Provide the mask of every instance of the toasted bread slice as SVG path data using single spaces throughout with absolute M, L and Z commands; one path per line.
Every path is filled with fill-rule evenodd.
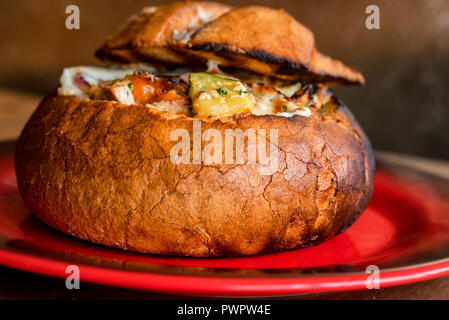
M 322 54 L 315 49 L 312 55 L 312 60 L 309 69 L 311 79 L 312 82 L 316 82 L 325 83 L 328 85 L 349 84 L 365 84 L 365 80 L 362 74 L 356 70 L 344 65 L 343 63 L 337 60 L 331 58 Z
M 210 61 L 217 62 L 210 64 L 247 70 L 259 74 L 285 80 L 318 83 L 324 83 L 328 85 L 353 84 L 364 84 L 364 78 L 359 72 L 346 66 L 342 63 L 316 51 L 313 33 L 284 11 L 257 6 L 253 6 L 234 9 L 227 5 L 211 2 L 180 2 L 175 4 L 144 8 L 141 13 L 134 17 L 119 34 L 108 39 L 104 45 L 96 52 L 99 59 L 126 62 L 157 62 L 170 65 L 200 65 Z
M 314 47 L 314 37 L 311 31 L 300 24 L 283 10 L 276 10 L 263 7 L 253 6 L 235 9 L 213 21 L 197 32 L 187 46 L 192 54 L 215 60 L 221 65 L 242 68 L 261 74 L 283 78 L 290 78 L 302 70 L 306 70 L 310 64 Z
M 183 64 L 187 63 L 186 56 L 173 51 L 171 47 L 179 42 L 182 42 L 189 38 L 190 34 L 206 23 L 217 18 L 224 13 L 230 10 L 230 6 L 223 4 L 211 2 L 191 2 L 187 1 L 154 7 L 146 7 L 137 15 L 131 18 L 128 24 L 116 35 L 108 39 L 102 47 L 97 51 L 96 56 L 103 60 L 108 60 L 124 62 L 153 61 L 171 64 Z
M 299 80 L 307 82 L 321 82 L 329 85 L 346 84 L 364 84 L 364 77 L 358 72 L 329 57 L 323 55 L 316 50 L 313 33 L 282 10 L 254 6 L 235 9 L 223 15 L 197 32 L 187 46 L 191 54 L 199 56 L 209 60 L 214 60 L 223 66 L 243 68 L 261 74 L 287 80 Z

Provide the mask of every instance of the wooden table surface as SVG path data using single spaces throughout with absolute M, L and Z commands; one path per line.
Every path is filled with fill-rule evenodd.
M 180 297 L 134 291 L 86 283 L 82 283 L 82 290 L 66 290 L 64 280 L 26 273 L 12 269 L 0 267 L 0 299 L 115 299 L 175 299 Z M 335 292 L 306 295 L 291 297 L 291 299 L 449 299 L 449 276 L 413 284 L 375 290 L 368 290 L 344 292 Z M 25 123 L 37 105 L 41 97 L 0 89 L 0 141 L 10 141 L 16 139 Z M 391 161 L 409 165 L 431 173 L 449 178 L 449 162 L 427 159 L 384 152 L 377 152 L 376 156 Z

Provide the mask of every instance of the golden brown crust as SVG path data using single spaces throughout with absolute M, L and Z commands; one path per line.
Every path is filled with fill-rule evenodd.
M 44 100 L 28 122 L 17 144 L 16 165 L 19 189 L 26 204 L 35 215 L 54 228 L 77 237 L 101 244 L 141 252 L 203 257 L 249 255 L 291 249 L 320 242 L 337 234 L 350 225 L 366 208 L 372 194 L 374 167 L 372 151 L 368 139 L 344 106 L 326 117 L 291 117 L 241 115 L 228 118 L 201 121 L 203 131 L 211 127 L 222 132 L 226 129 L 278 129 L 279 167 L 273 175 L 261 176 L 257 165 L 233 165 L 173 164 L 170 159 L 170 150 L 177 142 L 170 141 L 170 131 L 183 128 L 191 132 L 194 118 L 179 116 L 141 106 L 126 106 L 110 101 L 89 101 L 76 98 L 51 95 Z
M 221 66 L 242 68 L 259 74 L 292 81 L 323 83 L 330 85 L 349 84 L 364 84 L 364 78 L 359 72 L 344 65 L 339 61 L 327 57 L 316 51 L 313 33 L 284 11 L 257 6 L 253 6 L 233 9 L 226 5 L 210 2 L 183 2 L 158 7 L 146 8 L 128 24 L 122 32 L 106 41 L 103 47 L 97 51 L 97 56 L 103 59 L 111 59 L 123 62 L 154 61 L 166 64 L 199 64 L 211 60 L 218 62 Z M 209 24 L 198 18 L 198 7 L 210 17 Z M 188 30 L 193 31 L 183 40 L 175 39 L 175 34 L 182 35 Z
M 315 50 L 315 40 L 312 32 L 284 11 L 257 6 L 234 9 L 218 18 L 198 31 L 187 45 L 191 54 L 219 62 L 223 66 L 236 67 L 246 69 L 256 73 L 287 80 L 320 83 L 324 83 L 328 85 L 349 84 L 364 84 L 364 78 L 359 72 L 344 65 L 339 61 L 327 57 Z
M 204 16 L 214 19 L 231 9 L 229 5 L 211 2 L 193 2 L 188 1 L 153 7 L 145 7 L 137 16 L 133 17 L 125 27 L 116 35 L 109 38 L 96 54 L 101 60 L 110 60 L 124 62 L 155 61 L 160 61 L 171 64 L 182 64 L 188 62 L 185 56 L 178 53 L 170 48 L 177 42 L 173 39 L 176 33 L 181 34 L 191 28 L 195 28 L 199 26 L 203 23 L 201 17 Z
M 219 61 L 221 65 L 239 67 L 266 75 L 290 76 L 303 69 L 307 69 L 311 61 L 311 56 L 314 45 L 314 37 L 311 31 L 299 23 L 292 17 L 282 10 L 274 10 L 269 8 L 257 6 L 252 6 L 235 9 L 217 19 L 198 31 L 188 45 L 194 54 L 208 53 L 212 60 Z
M 310 81 L 323 83 L 327 85 L 350 84 L 365 84 L 365 80 L 362 74 L 356 70 L 346 66 L 341 62 L 337 60 L 331 58 L 322 54 L 315 49 L 312 54 L 311 64 L 309 68 L 310 72 Z

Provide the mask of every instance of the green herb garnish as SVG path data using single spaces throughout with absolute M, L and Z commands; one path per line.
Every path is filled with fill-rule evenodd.
M 226 95 L 227 95 L 227 88 L 220 88 L 216 90 L 219 94 Z
M 282 107 L 284 112 L 286 112 L 288 109 L 286 104 L 283 104 Z
M 128 88 L 131 89 L 132 89 L 133 85 L 131 82 L 129 83 L 128 84 Z

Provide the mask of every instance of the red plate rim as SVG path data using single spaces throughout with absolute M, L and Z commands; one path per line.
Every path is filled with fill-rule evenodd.
M 191 296 L 227 296 L 240 297 L 285 296 L 316 292 L 323 292 L 367 289 L 366 280 L 368 276 L 366 273 L 349 273 L 334 275 L 308 275 L 281 277 L 253 277 L 249 278 L 237 277 L 212 277 L 160 274 L 108 269 L 84 265 L 78 265 L 80 272 L 80 280 L 88 282 L 144 291 L 151 291 L 169 294 L 184 294 L 188 291 Z M 381 288 L 406 284 L 413 282 L 428 280 L 443 276 L 449 275 L 449 258 L 427 263 L 394 269 L 386 269 L 379 272 L 379 283 Z M 34 273 L 61 278 L 67 278 L 66 267 L 71 264 L 60 261 L 36 257 L 0 249 L 0 264 L 6 266 Z

